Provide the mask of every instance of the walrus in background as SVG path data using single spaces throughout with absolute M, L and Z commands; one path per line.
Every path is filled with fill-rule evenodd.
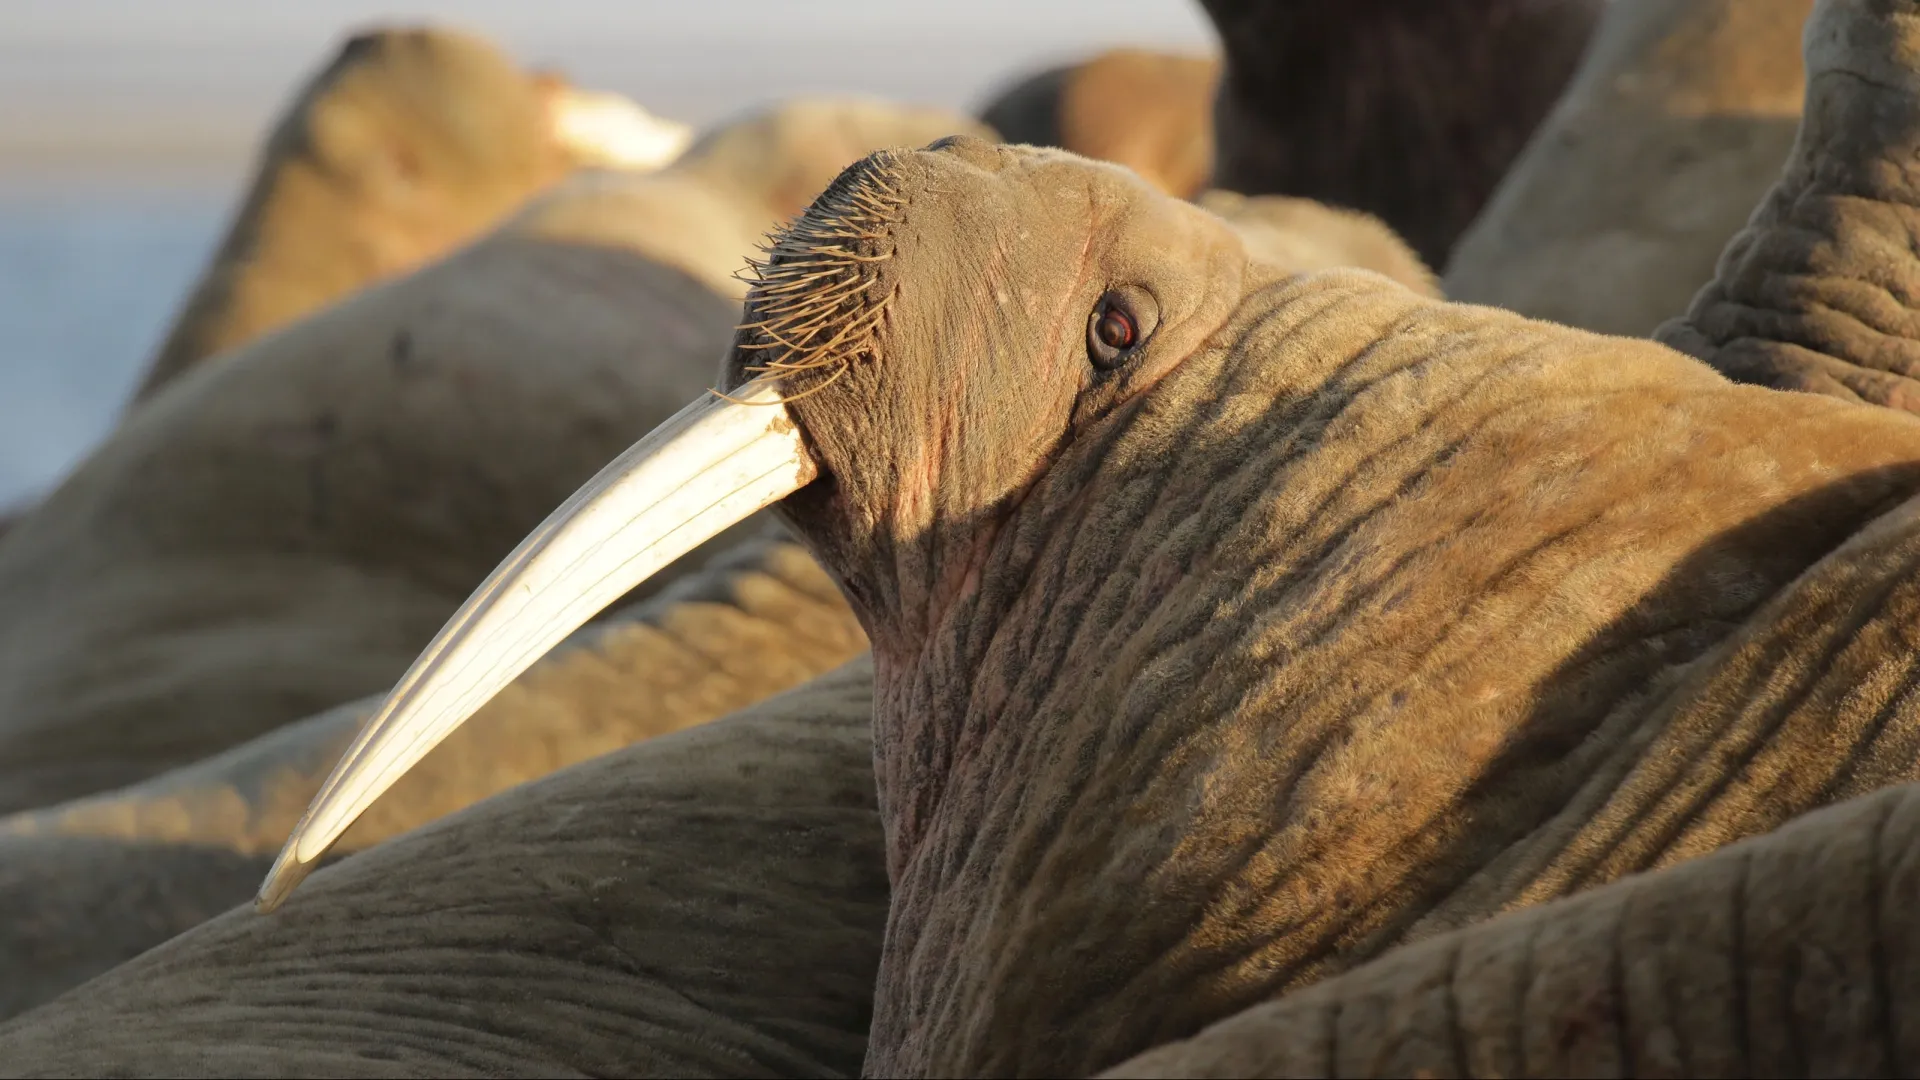
M 878 147 L 916 144 L 979 125 L 963 115 L 856 101 L 785 104 L 706 136 L 684 172 L 586 172 L 566 181 L 484 240 L 414 274 L 373 287 L 177 379 L 128 416 L 119 429 L 0 542 L 0 810 L 22 809 L 135 783 L 307 715 L 386 688 L 483 575 L 586 476 L 711 383 L 739 315 L 737 301 L 716 292 L 769 229 L 850 161 Z
M 1405 238 L 1429 266 L 1443 267 L 1457 238 L 1467 228 L 1575 72 L 1591 34 L 1609 0 L 1358 0 L 1314 4 L 1296 0 L 1201 0 L 1223 42 L 1225 59 L 1214 109 L 1215 156 L 1211 185 L 1238 192 L 1297 196 L 1374 213 Z
M 1252 257 L 1295 273 L 1346 267 L 1368 269 L 1392 279 L 1423 296 L 1441 297 L 1441 289 L 1434 273 L 1393 230 L 1371 215 L 1307 200 L 1277 196 L 1246 196 L 1216 189 L 1202 194 L 1195 203 L 1227 221 L 1240 235 Z
M 1087 157 L 1126 165 L 1167 193 L 1184 198 L 1199 194 L 1213 169 L 1212 102 L 1220 67 L 1217 57 L 1118 47 L 1083 61 L 1044 70 L 998 92 L 978 115 L 1007 142 L 1063 148 Z
M 1719 254 L 1778 176 L 1795 140 L 1805 85 L 1799 38 L 1814 0 L 1614 0 L 1603 20 L 1578 75 L 1454 250 L 1445 271 L 1445 289 L 1452 299 L 1505 307 L 1527 315 L 1607 333 L 1646 336 L 1677 314 L 1712 277 Z
M 901 145 L 914 145 L 936 132 L 992 137 L 992 131 L 970 118 L 940 108 L 901 104 L 875 98 L 850 96 L 796 99 L 738 116 L 704 133 L 671 165 L 645 176 L 587 172 L 574 177 L 556 197 L 533 199 L 509 226 L 554 238 L 603 242 L 612 239 L 689 274 L 719 294 L 737 302 L 746 295 L 739 274 L 772 230 L 799 214 L 845 165 L 882 146 L 890 135 Z
M 581 632 L 522 676 L 375 806 L 343 841 L 341 854 L 370 847 L 525 781 L 652 737 L 697 725 L 756 703 L 849 661 L 865 647 L 865 637 L 830 578 L 783 530 L 767 522 L 769 536 L 748 540 L 634 607 Z M 375 696 L 287 725 L 219 754 L 122 789 L 0 818 L 0 985 L 0 1021 L 24 1011 L 248 899 L 320 784 L 380 700 Z M 864 711 L 848 719 L 864 727 Z
M 582 164 L 650 169 L 672 160 L 692 136 L 684 126 L 653 117 L 621 98 L 572 90 L 558 76 L 525 72 L 481 38 L 444 29 L 376 29 L 356 34 L 300 90 L 264 142 L 247 194 L 206 270 L 188 296 L 134 395 L 140 402 L 188 367 L 327 305 L 360 287 L 423 265 L 487 230 L 531 195 Z

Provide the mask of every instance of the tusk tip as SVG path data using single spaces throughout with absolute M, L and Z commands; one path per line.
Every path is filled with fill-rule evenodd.
M 300 859 L 297 853 L 297 845 L 289 843 L 280 853 L 258 890 L 253 905 L 257 914 L 266 915 L 278 909 L 301 883 L 318 865 L 318 860 L 308 861 Z

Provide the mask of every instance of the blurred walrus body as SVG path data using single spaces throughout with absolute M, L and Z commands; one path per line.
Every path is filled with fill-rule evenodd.
M 1712 276 L 1722 249 L 1777 178 L 1795 140 L 1806 85 L 1799 40 L 1814 0 L 1617 0 L 1604 19 L 1578 76 L 1460 242 L 1445 270 L 1448 296 L 1601 332 L 1645 337 L 1683 310 Z
M 1225 61 L 1215 105 L 1213 186 L 1246 193 L 1300 196 L 1373 213 L 1402 235 L 1430 266 L 1442 267 L 1456 238 L 1468 226 L 1573 75 L 1607 0 L 1355 0 L 1345 3 L 1302 3 L 1297 0 L 1201 0 L 1223 40 Z
M 1372 215 L 1301 199 L 1278 196 L 1246 196 L 1216 189 L 1202 194 L 1195 202 L 1233 225 L 1254 257 L 1296 273 L 1347 267 L 1368 269 L 1384 275 L 1422 295 L 1441 297 L 1441 290 L 1433 272 L 1394 231 Z
M 1119 47 L 1077 63 L 1046 69 L 1000 91 L 981 111 L 980 118 L 1009 142 L 1061 147 L 1082 155 L 1128 166 L 1165 192 L 1185 199 L 1200 193 L 1211 170 L 1213 151 L 1211 107 L 1220 67 L 1219 58 Z
M 263 145 L 250 188 L 218 249 L 182 308 L 135 394 L 140 401 L 188 367 L 325 306 L 362 286 L 423 265 L 489 228 L 525 199 L 579 165 L 659 166 L 677 154 L 691 134 L 610 95 L 581 94 L 552 76 L 526 73 L 483 39 L 441 29 L 381 29 L 353 35 L 292 100 Z
M 865 647 L 864 634 L 830 578 L 797 544 L 770 536 L 753 539 L 688 573 L 663 592 L 581 633 L 531 669 L 380 801 L 347 838 L 342 853 L 371 847 L 517 784 L 664 733 L 698 725 L 757 702 L 843 663 Z M 379 700 L 375 696 L 286 725 L 212 757 L 118 790 L 0 817 L 0 972 L 0 1020 L 23 1012 L 221 912 L 246 902 L 265 874 L 276 850 Z
M 652 173 L 582 172 L 534 201 L 493 235 L 417 273 L 374 287 L 184 375 L 130 414 L 118 431 L 0 543 L 0 812 L 39 806 L 133 783 L 389 685 L 477 583 L 576 486 L 711 383 L 739 316 L 732 270 L 743 265 L 752 245 L 864 153 L 982 129 L 962 115 L 854 100 L 786 104 L 711 132 L 670 168 Z

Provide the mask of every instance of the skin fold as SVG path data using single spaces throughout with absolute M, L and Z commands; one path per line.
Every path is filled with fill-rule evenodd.
M 866 647 L 863 635 L 838 592 L 813 560 L 789 540 L 754 538 L 628 611 L 582 632 L 523 676 L 382 798 L 343 840 L 342 853 L 360 851 L 525 781 L 655 736 L 693 726 L 746 707 L 844 663 Z M 246 900 L 264 875 L 275 851 L 377 700 L 362 700 L 276 730 L 229 751 L 125 789 L 0 818 L 0 968 L 11 974 L 0 986 L 0 1018 L 15 1015 Z
M 15 811 L 114 789 L 192 762 L 281 725 L 387 688 L 489 569 L 584 478 L 712 382 L 739 311 L 708 279 L 740 268 L 753 243 L 864 152 L 974 128 L 958 114 L 830 99 L 796 102 L 744 118 L 703 138 L 677 167 L 657 174 L 583 173 L 540 198 L 489 238 L 413 275 L 376 287 L 178 380 L 140 409 L 0 544 L 0 811 Z M 741 538 L 738 532 L 716 540 L 708 555 Z
M 1794 141 L 1805 87 L 1799 36 L 1814 0 L 1616 0 L 1608 6 L 1579 72 L 1453 252 L 1444 275 L 1447 296 L 1606 333 L 1646 337 L 1685 306 L 1713 273 L 1718 255 L 1778 177 Z
M 553 77 L 525 73 L 485 40 L 441 28 L 392 28 L 356 33 L 300 90 L 266 139 L 245 197 L 212 260 L 188 296 L 134 395 L 138 403 L 191 367 L 329 305 L 364 286 L 422 266 L 489 229 L 522 202 L 578 166 L 607 163 L 595 149 L 569 138 L 554 109 L 556 97 L 569 92 Z
M 1805 66 L 1808 76 L 1804 121 L 1785 169 L 1744 228 L 1729 242 L 1713 279 L 1702 288 L 1685 315 L 1659 328 L 1657 338 L 1705 361 L 1737 380 L 1920 412 L 1920 324 L 1914 313 L 1920 260 L 1914 255 L 1913 236 L 1920 223 L 1920 180 L 1905 164 L 1920 152 L 1920 15 L 1910 3 L 1878 2 L 1822 3 L 1805 32 Z
M 827 678 L 728 718 L 643 742 L 535 781 L 321 870 L 298 899 L 299 920 L 232 911 L 142 955 L 73 993 L 0 1027 L 0 1075 L 549 1076 L 836 1076 L 859 1068 L 887 894 L 871 775 L 869 668 L 859 660 Z
M 1195 196 L 1205 187 L 1213 159 L 1211 108 L 1220 66 L 1219 58 L 1118 47 L 1073 64 L 1044 69 L 1000 91 L 980 110 L 980 118 L 1007 142 L 1058 147 L 1091 158 L 1126 165 L 1166 193 L 1184 198 Z
M 1909 1020 L 1920 997 L 1914 907 L 1920 827 L 1920 787 L 1905 785 L 1807 815 L 1778 830 L 1662 872 L 1638 876 L 1578 896 L 1506 916 L 1389 954 L 1369 965 L 1215 1025 L 1193 1039 L 1167 1044 L 1100 1075 L 1108 1077 L 1701 1076 L 1904 1076 L 1920 1053 Z
M 1290 195 L 1372 213 L 1399 232 L 1428 265 L 1440 267 L 1568 83 L 1609 0 L 1371 0 L 1326 4 L 1279 0 L 1201 0 L 1224 45 L 1224 62 L 1214 107 L 1215 156 L 1211 186 L 1244 193 Z

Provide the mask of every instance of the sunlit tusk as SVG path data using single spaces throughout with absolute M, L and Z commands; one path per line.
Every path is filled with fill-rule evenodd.
M 694 134 L 689 126 L 656 116 L 620 95 L 560 87 L 553 89 L 548 105 L 556 139 L 588 164 L 634 170 L 659 169 L 677 158 L 691 142 Z
M 780 397 L 778 380 L 768 377 L 746 384 L 727 399 L 711 395 L 686 407 L 604 468 L 535 529 L 455 614 L 395 687 L 322 786 L 261 886 L 255 906 L 265 912 L 278 906 L 360 814 L 444 738 L 562 639 L 657 570 L 734 523 L 809 483 L 818 471 Z

